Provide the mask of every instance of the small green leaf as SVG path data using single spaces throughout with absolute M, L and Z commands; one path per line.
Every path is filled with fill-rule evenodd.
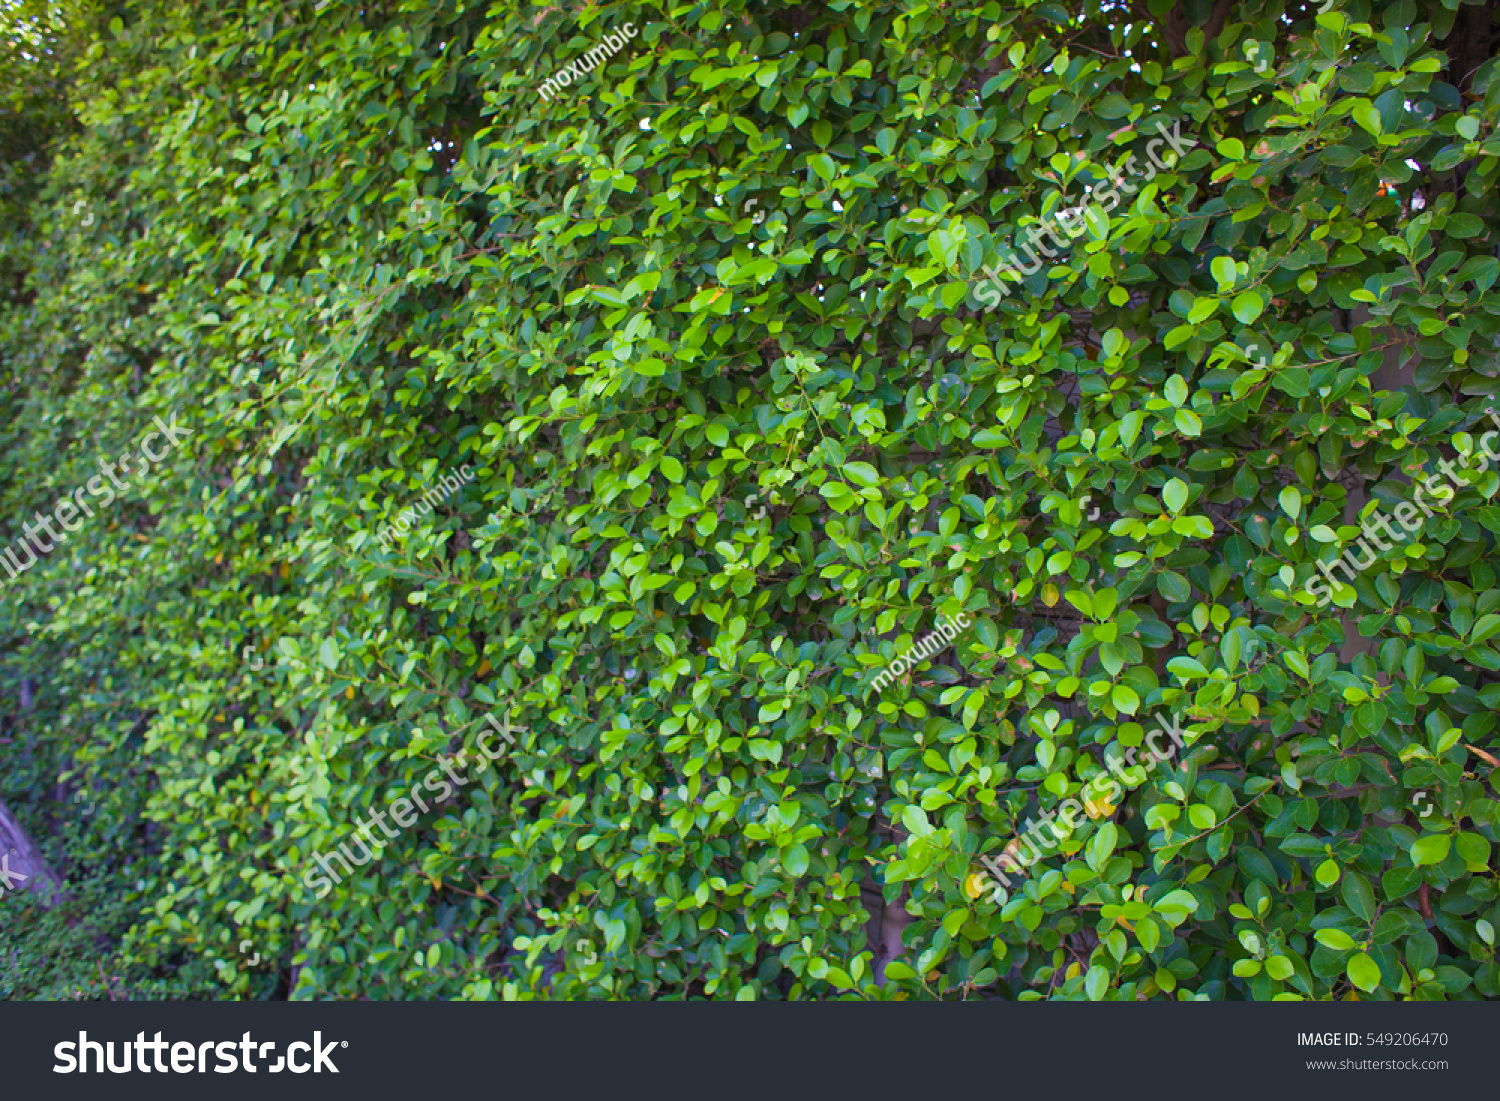
M 1167 670 L 1183 680 L 1188 680 L 1209 675 L 1207 670 L 1198 660 L 1185 656 L 1177 656 L 1167 661 Z
M 1476 833 L 1462 832 L 1456 836 L 1455 846 L 1461 859 L 1468 865 L 1475 867 L 1488 867 L 1491 847 L 1487 839 Z
M 1413 864 L 1418 866 L 1436 864 L 1445 859 L 1451 849 L 1451 838 L 1446 834 L 1429 834 L 1418 839 L 1411 847 L 1411 857 Z
M 789 874 L 795 877 L 800 877 L 806 873 L 809 865 L 809 854 L 804 845 L 798 843 L 791 846 L 786 852 L 783 865 Z
M 860 500 L 845 483 L 835 481 L 826 483 L 818 488 L 819 494 L 825 498 L 834 509 L 841 513 L 847 513 L 859 505 Z
M 1367 992 L 1372 992 L 1380 986 L 1381 976 L 1379 967 L 1371 956 L 1362 952 L 1348 960 L 1347 968 L 1348 977 L 1358 987 Z
M 1200 417 L 1191 410 L 1183 408 L 1176 411 L 1173 418 L 1174 427 L 1181 433 L 1190 438 L 1198 438 L 1202 433 L 1202 422 Z
M 1341 930 L 1333 928 L 1325 928 L 1314 931 L 1314 936 L 1317 941 L 1329 948 L 1339 951 L 1349 950 L 1356 946 L 1356 942 L 1346 933 Z
M 1450 236 L 1461 239 L 1470 239 L 1480 236 L 1484 230 L 1484 223 L 1479 217 L 1468 213 L 1454 213 L 1447 218 L 1446 231 Z
M 1172 478 L 1163 486 L 1162 495 L 1163 502 L 1173 514 L 1180 513 L 1187 502 L 1189 494 L 1187 485 L 1180 479 Z
M 1231 309 L 1234 315 L 1242 324 L 1249 325 L 1254 323 L 1261 315 L 1264 309 L 1264 304 L 1259 294 L 1252 291 L 1247 291 L 1235 297 L 1232 304 Z
M 1211 264 L 1211 272 L 1221 291 L 1232 288 L 1238 279 L 1235 262 L 1228 256 L 1215 257 Z
M 1170 892 L 1155 904 L 1154 908 L 1157 912 L 1186 914 L 1195 912 L 1198 908 L 1198 900 L 1190 891 L 1178 889 Z
M 1482 616 L 1474 623 L 1469 637 L 1470 645 L 1477 645 L 1488 640 L 1500 632 L 1500 614 L 1491 613 Z
M 1279 502 L 1283 511 L 1294 520 L 1300 515 L 1302 502 L 1301 492 L 1294 486 L 1285 486 L 1279 496 Z
M 1341 875 L 1341 870 L 1337 862 L 1331 859 L 1327 859 L 1322 862 L 1315 871 L 1315 878 L 1318 883 L 1325 888 L 1330 887 L 1337 883 Z
M 1351 111 L 1351 118 L 1372 135 L 1378 136 L 1383 132 L 1380 114 L 1377 108 L 1367 100 L 1359 100 L 1354 105 Z
M 1115 684 L 1111 691 L 1111 700 L 1116 709 L 1131 715 L 1136 714 L 1140 704 L 1140 699 L 1136 692 L 1124 684 Z
M 933 831 L 925 814 L 919 806 L 909 804 L 902 813 L 902 821 L 908 832 L 914 836 L 925 836 Z
M 1111 822 L 1105 822 L 1090 840 L 1087 846 L 1087 861 L 1096 871 L 1102 869 L 1105 862 L 1113 851 L 1118 839 L 1118 828 Z
M 1358 873 L 1351 870 L 1344 873 L 1342 893 L 1345 903 L 1352 912 L 1363 921 L 1368 922 L 1374 920 L 1376 908 L 1374 894 L 1368 882 Z

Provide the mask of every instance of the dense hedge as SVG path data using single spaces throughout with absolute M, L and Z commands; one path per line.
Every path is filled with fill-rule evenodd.
M 56 122 L 44 185 L 0 230 L 27 280 L 0 303 L 0 366 L 8 386 L 0 514 L 10 538 L 175 412 L 191 436 L 3 591 L 4 681 L 39 684 L 36 707 L 14 711 L 0 794 L 46 839 L 76 784 L 102 804 L 81 838 L 49 842 L 68 875 L 109 868 L 136 911 L 117 966 L 255 997 L 1477 998 L 1498 996 L 1494 707 L 1500 695 L 1497 473 L 1432 500 L 1420 526 L 1319 601 L 1317 564 L 1358 549 L 1360 515 L 1405 503 L 1440 460 L 1474 455 L 1497 384 L 1497 104 L 1487 10 L 1445 3 L 999 2 L 546 7 L 422 0 L 137 2 L 75 11 L 68 81 L 79 128 Z M 482 738 L 489 717 L 515 725 L 515 747 L 379 845 L 375 859 L 315 896 L 312 861 Z M 1004 891 L 984 871 L 1029 823 L 1062 807 L 1077 828 Z M 1154 771 L 1119 764 L 1157 719 L 1184 732 Z M 968 623 L 892 683 L 871 681 L 942 622 Z M 554 96 L 540 83 L 617 34 L 626 44 Z M 415 506 L 468 463 L 475 481 Z

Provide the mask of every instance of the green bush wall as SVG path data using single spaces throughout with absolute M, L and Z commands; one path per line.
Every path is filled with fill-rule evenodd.
M 46 174 L 0 229 L 26 280 L 0 302 L 1 515 L 11 535 L 175 410 L 193 434 L 153 474 L 0 592 L 3 670 L 15 722 L 0 794 L 44 836 L 75 786 L 102 801 L 81 837 L 53 849 L 64 870 L 108 867 L 135 912 L 111 951 L 143 981 L 213 982 L 220 996 L 316 998 L 1492 998 L 1500 994 L 1494 953 L 1499 476 L 1488 470 L 1321 607 L 1303 587 L 1359 536 L 1359 509 L 1395 507 L 1440 459 L 1474 454 L 1497 386 L 1497 104 L 1486 9 L 1433 2 L 1104 4 L 946 2 L 555 7 L 450 1 L 136 3 L 77 10 L 66 119 L 48 133 Z M 525 729 L 514 752 L 320 900 L 304 885 L 310 859 L 505 713 Z M 976 876 L 1030 818 L 1073 797 L 1157 715 L 1181 722 L 1189 746 L 997 898 Z M 976 293 L 1021 232 L 1143 156 L 1159 122 L 1198 142 L 990 308 Z M 973 623 L 946 650 L 880 691 L 869 686 L 883 665 L 960 613 Z M 465 462 L 477 476 L 388 549 L 375 534 Z M 597 70 L 545 101 L 539 83 L 631 21 L 640 33 Z M 41 686 L 31 711 L 12 698 L 23 676 Z

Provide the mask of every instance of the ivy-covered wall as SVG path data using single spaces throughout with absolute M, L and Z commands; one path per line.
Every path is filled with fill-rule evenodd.
M 1 367 L 0 528 L 9 543 L 174 413 L 191 435 L 0 591 L 0 676 L 8 696 L 0 792 L 70 881 L 103 875 L 118 915 L 107 956 L 130 979 L 260 998 L 1488 998 L 1500 996 L 1495 941 L 1500 476 L 1476 466 L 1497 386 L 1499 106 L 1488 8 L 1449 1 L 942 2 L 549 7 L 496 0 L 136 1 L 71 7 L 52 61 L 11 57 L 6 72 L 61 71 L 71 116 L 25 133 L 41 155 L 26 197 L 0 205 Z M 1407 501 L 1443 460 L 1472 472 L 1397 539 L 1367 525 Z M 342 843 L 352 870 L 326 891 L 307 881 Z M 1156 724 L 1181 733 L 1148 772 L 1139 747 Z M 514 741 L 484 769 L 476 747 L 503 725 Z M 0 906 L 48 922 L 26 894 Z

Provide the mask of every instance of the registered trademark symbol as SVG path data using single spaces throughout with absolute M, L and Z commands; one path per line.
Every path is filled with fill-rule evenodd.
M 341 1042 L 341 1046 L 345 1048 L 349 1046 L 347 1040 Z

